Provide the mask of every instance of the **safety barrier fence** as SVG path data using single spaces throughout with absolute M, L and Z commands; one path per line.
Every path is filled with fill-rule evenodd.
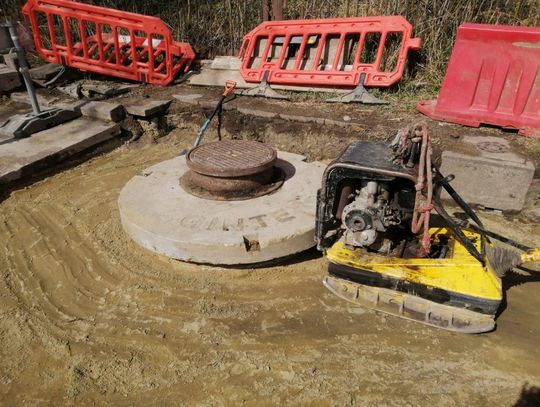
M 85 71 L 158 85 L 168 85 L 180 71 L 187 72 L 195 58 L 195 54 L 190 44 L 174 41 L 169 27 L 160 18 L 65 0 L 28 0 L 23 9 L 23 14 L 30 22 L 37 52 L 47 61 L 65 65 Z
M 359 85 L 361 74 L 365 78 L 364 86 L 388 87 L 400 80 L 403 75 L 409 50 L 421 48 L 421 39 L 412 37 L 412 26 L 403 16 L 382 16 L 378 17 L 277 21 L 263 22 L 244 37 L 239 56 L 242 60 L 241 71 L 242 77 L 248 82 L 261 82 L 266 73 L 268 83 L 272 84 L 338 87 L 343 88 L 351 88 Z

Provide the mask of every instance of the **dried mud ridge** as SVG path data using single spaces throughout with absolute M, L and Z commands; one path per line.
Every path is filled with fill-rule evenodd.
M 86 405 L 90 404 L 131 405 L 194 405 L 269 404 L 334 405 L 514 405 L 526 383 L 530 386 L 540 386 L 540 355 L 539 282 L 526 277 L 511 277 L 508 304 L 499 319 L 498 330 L 488 335 L 466 336 L 448 333 L 350 306 L 323 289 L 321 282 L 327 263 L 313 251 L 277 267 L 237 270 L 185 264 L 152 254 L 128 240 L 121 227 L 116 203 L 120 189 L 130 178 L 152 164 L 173 157 L 194 133 L 180 129 L 158 144 L 123 147 L 11 194 L 0 206 L 0 272 L 0 405 Z M 494 215 L 487 218 L 489 225 L 528 243 L 539 243 L 539 225 L 510 221 Z

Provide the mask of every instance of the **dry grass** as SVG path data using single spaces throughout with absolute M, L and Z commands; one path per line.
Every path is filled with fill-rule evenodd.
M 400 90 L 417 92 L 420 88 L 429 89 L 438 86 L 443 78 L 457 28 L 463 22 L 535 26 L 540 24 L 540 8 L 537 0 L 286 0 L 285 15 L 286 19 L 320 18 L 342 16 L 403 15 L 413 24 L 415 35 L 424 39 L 423 50 L 415 55 Z M 171 26 L 177 38 L 191 42 L 201 57 L 212 57 L 218 53 L 232 54 L 240 46 L 243 35 L 261 21 L 261 0 L 178 0 L 174 1 L 152 0 L 105 0 L 88 2 L 124 10 L 159 16 Z M 6 15 L 16 15 L 23 1 L 19 0 L 4 0 L 2 6 Z

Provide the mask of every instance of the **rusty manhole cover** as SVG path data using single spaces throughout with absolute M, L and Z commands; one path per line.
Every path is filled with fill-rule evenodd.
M 195 148 L 189 152 L 186 158 L 187 164 L 190 169 L 200 174 L 216 177 L 235 177 L 256 174 L 270 168 L 275 162 L 277 158 L 277 152 L 271 147 L 255 141 L 241 140 L 224 140 L 205 144 Z
M 243 140 L 226 140 L 205 144 L 190 151 L 185 159 L 190 170 L 180 178 L 180 184 L 185 191 L 200 198 L 218 200 L 242 200 L 254 198 L 271 193 L 280 188 L 284 181 L 285 175 L 283 171 L 274 165 L 277 160 L 277 152 L 272 148 L 259 142 Z
M 485 141 L 476 144 L 477 148 L 484 151 L 492 153 L 501 153 L 506 152 L 508 151 L 508 147 L 504 144 L 499 142 Z

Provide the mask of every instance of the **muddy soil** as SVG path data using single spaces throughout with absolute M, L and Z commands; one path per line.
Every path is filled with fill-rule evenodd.
M 538 276 L 512 275 L 505 279 L 506 299 L 494 333 L 470 336 L 451 333 L 355 307 L 331 295 L 321 284 L 328 263 L 313 249 L 278 266 L 255 269 L 228 269 L 182 263 L 148 252 L 131 241 L 121 228 L 117 207 L 118 192 L 130 178 L 152 164 L 171 158 L 191 142 L 201 115 L 196 109 L 168 118 L 176 129 L 156 143 L 142 139 L 11 193 L 0 205 L 0 406 L 75 405 L 190 405 L 213 406 L 238 405 L 362 405 L 513 406 L 527 390 L 540 385 L 540 301 Z M 308 155 L 312 159 L 329 159 L 357 134 L 345 131 L 324 129 L 286 128 L 276 133 L 273 123 L 259 122 L 260 129 L 239 125 L 255 120 L 235 117 L 225 125 L 226 137 L 262 138 L 275 146 Z M 528 244 L 540 244 L 540 225 L 524 218 L 484 213 L 486 225 Z M 376 126 L 387 129 L 377 133 L 382 139 L 401 124 L 380 119 Z

